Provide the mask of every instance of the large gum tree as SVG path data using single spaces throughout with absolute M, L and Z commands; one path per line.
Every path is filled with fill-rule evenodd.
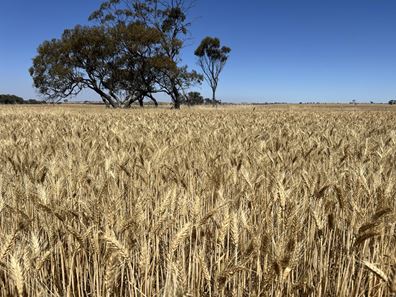
M 56 100 L 79 94 L 83 89 L 90 89 L 99 94 L 106 104 L 113 107 L 128 107 L 137 100 L 143 106 L 143 100 L 147 98 L 158 104 L 154 94 L 161 93 L 166 93 L 172 100 L 174 107 L 178 109 L 183 101 L 186 90 L 197 83 L 201 83 L 203 76 L 194 71 L 189 71 L 187 66 L 182 65 L 181 52 L 188 34 L 189 24 L 186 13 L 188 11 L 187 0 L 110 0 L 104 2 L 90 17 L 90 21 L 96 21 L 95 26 L 77 26 L 73 29 L 65 30 L 61 38 L 43 42 L 39 47 L 37 56 L 33 59 L 33 66 L 29 69 L 36 88 L 49 99 Z
M 33 79 L 34 85 L 39 91 L 49 99 L 60 99 L 79 94 L 84 89 L 90 89 L 97 93 L 107 105 L 114 107 L 127 107 L 138 100 L 141 105 L 144 98 L 148 97 L 156 103 L 155 99 L 152 95 L 154 91 L 154 85 L 160 72 L 165 71 L 160 68 L 169 68 L 171 64 L 169 59 L 158 54 L 160 45 L 160 35 L 157 30 L 138 23 L 131 23 L 127 25 L 121 24 L 108 28 L 103 26 L 89 27 L 78 26 L 69 30 L 65 30 L 61 38 L 43 42 L 39 47 L 37 56 L 33 60 L 33 65 L 30 69 L 30 73 Z
M 188 31 L 190 24 L 187 17 L 187 13 L 192 4 L 192 1 L 182 0 L 110 0 L 104 2 L 97 11 L 90 16 L 90 20 L 97 20 L 101 25 L 112 27 L 121 24 L 141 23 L 148 27 L 156 30 L 159 34 L 159 41 L 160 45 L 158 54 L 168 60 L 158 68 L 159 71 L 156 77 L 155 92 L 163 92 L 170 96 L 175 108 L 179 108 L 184 98 L 185 90 L 202 81 L 203 77 L 195 71 L 189 71 L 186 65 L 182 65 L 181 51 L 188 37 Z

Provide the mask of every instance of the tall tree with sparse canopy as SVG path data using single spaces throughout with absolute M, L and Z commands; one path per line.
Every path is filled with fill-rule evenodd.
M 219 102 L 216 98 L 216 92 L 218 85 L 219 81 L 219 77 L 225 65 L 228 60 L 231 48 L 225 46 L 221 46 L 220 39 L 211 37 L 205 37 L 201 43 L 195 51 L 195 54 L 198 58 L 198 63 L 202 70 L 204 74 L 205 79 L 209 84 L 212 90 L 212 99 L 214 104 Z

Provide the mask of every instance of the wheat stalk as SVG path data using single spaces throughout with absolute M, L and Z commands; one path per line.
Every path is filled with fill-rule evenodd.
M 24 295 L 24 280 L 25 282 L 24 275 L 24 270 L 18 259 L 19 257 L 12 255 L 10 259 L 9 267 L 10 273 L 15 284 L 18 294 L 19 297 L 23 297 Z

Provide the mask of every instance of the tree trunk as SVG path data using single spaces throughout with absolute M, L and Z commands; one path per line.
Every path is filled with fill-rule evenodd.
M 174 109 L 180 109 L 181 106 L 180 101 L 181 100 L 175 100 L 174 103 Z
M 173 89 L 173 92 L 172 97 L 174 105 L 174 109 L 180 109 L 181 105 L 181 100 L 180 96 L 181 97 L 179 92 L 175 86 Z
M 158 107 L 158 102 L 157 101 L 151 93 L 150 95 L 147 96 L 154 102 L 155 107 Z
M 93 92 L 94 91 L 101 96 L 102 100 L 105 104 L 112 105 L 110 106 L 114 108 L 119 107 L 119 106 L 118 102 L 117 102 L 111 98 L 108 94 L 104 93 L 103 91 L 98 88 L 92 88 Z
M 130 108 L 133 103 L 137 100 L 136 98 L 132 99 L 130 98 L 124 105 L 123 107 L 126 108 Z
M 107 107 L 111 107 L 115 108 L 116 107 L 114 103 L 110 100 L 104 96 L 101 97 L 103 102 L 104 102 Z
M 142 97 L 138 99 L 140 107 L 143 108 L 144 106 L 144 98 Z
M 217 106 L 216 95 L 216 88 L 212 86 L 212 103 L 215 108 Z

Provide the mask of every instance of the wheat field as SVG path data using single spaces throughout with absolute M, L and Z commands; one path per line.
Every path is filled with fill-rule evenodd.
M 98 107 L 0 107 L 0 296 L 209 296 L 392 296 L 396 291 L 396 109 L 381 107 L 287 107 L 196 108 L 178 111 L 161 109 L 127 110 L 111 110 Z

